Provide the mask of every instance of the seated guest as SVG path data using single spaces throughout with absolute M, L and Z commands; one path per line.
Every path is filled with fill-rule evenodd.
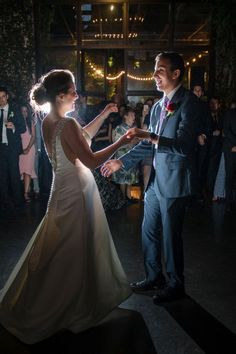
M 124 198 L 122 193 L 116 184 L 114 183 L 110 180 L 102 176 L 98 168 L 92 171 L 92 172 L 94 176 L 99 192 L 103 206 L 103 207 L 106 212 L 112 210 L 117 210 L 121 208 L 126 205 L 127 205 L 127 201 Z
M 131 186 L 139 182 L 139 170 L 136 166 L 127 171 L 123 170 L 122 169 L 116 172 L 112 175 L 112 179 L 115 183 L 120 184 L 120 188 L 123 194 L 124 198 L 128 199 L 128 201 L 131 201 Z M 126 133 L 127 130 L 135 126 L 135 113 L 133 109 L 129 107 L 127 107 L 124 112 L 123 117 L 123 123 L 119 125 L 115 128 L 113 138 L 113 142 L 117 141 L 122 135 Z M 128 144 L 121 148 L 116 152 L 115 157 L 117 159 L 123 155 L 131 149 L 138 141 L 135 139 Z

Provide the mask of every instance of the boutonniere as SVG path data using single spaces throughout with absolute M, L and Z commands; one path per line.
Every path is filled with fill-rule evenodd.
M 14 112 L 12 110 L 9 115 L 9 117 L 10 119 L 14 117 Z
M 166 107 L 167 115 L 166 117 L 168 117 L 172 116 L 179 107 L 181 103 L 179 102 L 177 103 L 173 102 L 169 102 Z

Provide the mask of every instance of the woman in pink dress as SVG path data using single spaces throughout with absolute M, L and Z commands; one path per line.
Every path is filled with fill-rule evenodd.
M 26 127 L 26 132 L 21 135 L 22 142 L 23 148 L 23 154 L 20 155 L 19 164 L 20 173 L 22 178 L 24 182 L 24 198 L 26 202 L 30 202 L 29 191 L 30 186 L 31 178 L 37 178 L 35 171 L 35 148 L 34 144 L 35 140 L 35 125 L 31 116 L 30 111 L 27 105 L 22 105 L 20 109 L 25 121 Z

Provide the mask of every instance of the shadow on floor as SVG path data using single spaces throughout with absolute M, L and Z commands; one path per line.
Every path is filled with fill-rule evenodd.
M 98 326 L 78 334 L 74 334 L 68 331 L 61 332 L 39 343 L 32 345 L 26 345 L 19 341 L 2 327 L 0 327 L 0 354 L 40 354 L 44 353 L 57 354 L 139 354 L 158 354 L 155 350 L 150 336 L 148 330 L 142 317 L 139 312 L 117 308 Z
M 162 305 L 175 320 L 185 331 L 198 345 L 206 354 L 236 354 L 236 335 L 232 332 L 207 311 L 203 309 L 200 305 L 187 295 L 183 299 L 168 303 Z

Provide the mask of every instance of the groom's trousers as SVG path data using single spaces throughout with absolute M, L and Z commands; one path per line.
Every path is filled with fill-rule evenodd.
M 162 262 L 164 261 L 166 268 L 165 270 L 168 277 L 168 286 L 175 287 L 184 287 L 184 267 L 183 250 L 182 231 L 186 207 L 190 199 L 185 197 L 177 198 L 165 198 L 159 195 L 157 191 L 155 190 L 153 181 L 155 177 L 152 176 L 145 195 L 144 206 L 144 215 L 142 227 L 142 247 L 144 255 L 144 263 L 147 281 L 157 282 L 162 276 Z

